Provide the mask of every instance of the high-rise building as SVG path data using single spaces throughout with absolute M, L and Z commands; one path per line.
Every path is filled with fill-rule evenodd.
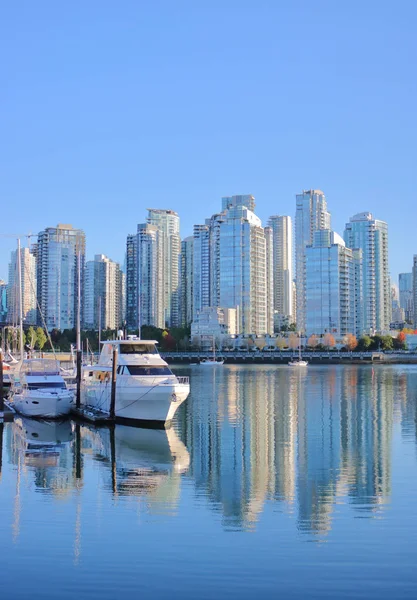
M 36 289 L 37 285 L 36 274 L 36 264 L 35 257 L 28 248 L 21 248 L 20 252 L 21 262 L 22 292 L 22 312 L 24 324 L 35 325 L 37 320 Z M 19 291 L 18 268 L 18 250 L 11 251 L 11 260 L 9 264 L 9 282 L 7 290 L 7 322 L 13 324 L 18 324 L 19 318 Z
M 292 322 L 293 318 L 293 280 L 294 276 L 293 271 L 292 257 L 293 249 L 292 222 L 291 217 L 275 215 L 270 217 L 268 224 L 272 229 L 273 245 L 273 298 L 274 310 L 282 317 L 287 319 Z
M 3 280 L 0 280 L 0 322 L 4 323 L 5 321 L 6 323 L 7 315 L 7 291 L 8 287 L 7 283 Z
M 400 307 L 399 298 L 399 289 L 395 282 L 391 282 L 391 324 L 396 324 L 403 323 L 405 319 L 405 311 Z
M 181 247 L 180 232 L 180 220 L 178 214 L 172 210 L 148 209 L 148 215 L 147 222 L 158 229 L 158 240 L 161 255 L 160 272 L 162 288 L 162 296 L 164 323 L 162 326 L 178 326 L 180 321 L 179 306 L 179 286 L 180 282 L 179 269 Z
M 265 278 L 266 286 L 266 317 L 267 321 L 266 332 L 270 333 L 274 332 L 274 281 L 273 277 L 274 261 L 273 227 L 266 226 L 264 230 L 266 246 L 266 280 Z
M 193 275 L 194 245 L 194 236 L 189 236 L 182 241 L 181 246 L 181 286 L 180 284 L 181 294 L 180 311 L 181 317 L 180 321 L 182 326 L 189 326 L 193 320 Z
M 414 315 L 413 292 L 413 276 L 412 272 L 408 273 L 399 273 L 399 297 L 400 307 L 404 310 L 405 316 L 405 320 L 409 323 L 413 322 Z
M 164 293 L 166 290 L 166 280 L 165 275 L 166 267 L 163 263 L 163 247 L 161 243 L 161 238 L 163 235 L 157 226 L 148 223 L 138 224 L 137 233 L 138 295 L 139 317 L 140 326 L 145 325 L 151 325 L 160 328 L 164 328 L 166 323 L 167 305 L 163 302 L 168 297 Z
M 37 253 L 37 293 L 39 305 L 48 330 L 56 328 L 62 330 L 76 328 L 77 316 L 78 278 L 78 263 L 81 267 L 80 272 L 81 289 L 83 289 L 83 281 L 85 254 L 85 236 L 84 232 L 69 225 L 58 224 L 57 227 L 48 228 L 38 234 Z M 38 314 L 38 322 L 42 325 L 42 320 Z M 81 321 L 83 320 L 82 316 L 83 306 L 81 306 Z
M 413 278 L 413 307 L 414 311 L 413 322 L 414 327 L 417 328 L 417 255 L 413 255 L 413 268 L 412 272 Z
M 95 256 L 93 261 L 87 261 L 85 268 L 84 301 L 84 327 L 88 329 L 98 329 L 96 328 L 116 330 L 122 325 L 122 273 L 120 269 L 120 265 L 104 255 L 100 254 Z
M 241 333 L 263 334 L 272 332 L 272 314 L 268 306 L 273 307 L 270 293 L 272 286 L 267 283 L 267 243 L 264 230 L 258 217 L 254 214 L 255 200 L 250 194 L 222 198 L 222 212 L 207 219 L 205 225 L 194 226 L 194 315 L 207 306 L 223 308 L 236 308 L 238 312 L 238 328 Z M 271 253 L 270 243 L 268 249 Z
M 306 246 L 305 257 L 306 335 L 320 335 L 330 333 L 339 337 L 348 334 L 360 334 L 356 320 L 356 307 L 358 288 L 360 284 L 360 264 L 354 265 L 360 256 L 354 253 L 351 249 L 347 248 L 341 236 L 330 230 L 318 230 L 314 232 L 313 244 Z M 358 283 L 354 279 L 358 277 Z
M 193 317 L 204 308 L 211 306 L 210 289 L 210 270 L 211 266 L 210 255 L 210 228 L 208 224 L 202 225 L 194 225 L 193 260 Z
M 126 255 L 125 266 L 126 264 L 125 303 L 125 317 L 128 330 L 134 330 L 138 328 L 138 272 L 137 239 L 137 234 L 131 234 L 127 236 Z
M 331 229 L 331 218 L 330 214 L 327 210 L 327 203 L 323 192 L 319 190 L 308 190 L 296 195 L 295 240 L 296 270 L 296 292 L 297 304 L 296 308 L 297 320 L 297 328 L 301 331 L 305 331 L 305 304 L 306 300 L 305 295 L 305 252 L 306 246 L 313 244 L 313 235 L 315 231 L 325 229 Z
M 365 212 L 354 215 L 346 225 L 344 237 L 347 246 L 352 249 L 361 248 L 363 256 L 362 281 L 363 305 L 363 329 L 368 333 L 380 332 L 389 330 L 391 319 L 391 294 L 388 261 L 388 227 L 386 222 L 374 219 L 371 213 Z

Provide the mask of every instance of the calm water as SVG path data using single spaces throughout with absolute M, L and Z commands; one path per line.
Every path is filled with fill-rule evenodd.
M 192 394 L 178 412 L 173 428 L 167 432 L 117 426 L 114 431 L 70 423 L 46 424 L 25 420 L 1 426 L 2 462 L 0 485 L 0 540 L 1 598 L 62 599 L 71 598 L 229 598 L 412 598 L 417 592 L 417 367 L 310 366 L 304 374 L 282 366 L 226 366 L 218 369 L 180 368 L 176 371 L 191 375 Z

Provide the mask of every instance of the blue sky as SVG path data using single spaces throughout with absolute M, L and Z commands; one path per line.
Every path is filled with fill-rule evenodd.
M 0 27 L 2 66 L 0 169 L 1 220 L 0 233 L 35 232 L 62 221 L 86 230 L 88 258 L 100 252 L 122 262 L 126 238 L 146 216 L 146 207 L 171 208 L 180 213 L 182 237 L 192 234 L 192 226 L 221 208 L 221 196 L 251 192 L 257 197 L 257 214 L 265 221 L 270 214 L 295 214 L 295 193 L 313 187 L 325 191 L 335 230 L 342 233 L 345 222 L 355 213 L 368 210 L 389 223 L 391 275 L 410 270 L 417 244 L 414 237 L 416 215 L 417 49 L 415 30 L 417 3 L 413 0 L 387 1 L 256 0 L 98 1 L 17 0 L 3 5 Z M 7 265 L 14 240 L 0 238 L 0 277 L 7 278 Z

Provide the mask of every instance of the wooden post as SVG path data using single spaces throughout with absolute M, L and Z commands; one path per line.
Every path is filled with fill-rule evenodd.
M 116 496 L 117 490 L 117 482 L 116 459 L 116 454 L 115 437 L 115 433 L 114 426 L 111 426 L 109 431 L 110 437 L 111 464 L 112 484 L 112 491 Z
M 113 420 L 115 417 L 115 412 L 116 390 L 117 366 L 117 355 L 118 353 L 116 344 L 113 348 L 112 369 L 111 392 L 110 412 L 110 416 Z
M 4 397 L 3 378 L 3 354 L 1 348 L 0 349 L 0 412 L 4 412 Z
M 3 436 L 4 426 L 3 422 L 0 422 L 0 477 L 1 479 L 2 469 L 2 463 L 3 445 Z
M 76 361 L 76 408 L 79 409 L 81 405 L 81 365 L 82 361 L 81 359 L 82 355 L 82 351 L 79 349 L 77 350 Z

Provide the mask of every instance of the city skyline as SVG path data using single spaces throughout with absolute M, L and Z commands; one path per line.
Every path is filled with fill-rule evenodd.
M 194 235 L 180 240 L 180 214 L 170 209 L 148 208 L 146 222 L 137 224 L 137 234 L 127 234 L 124 266 L 101 253 L 86 263 L 86 237 L 84 231 L 63 224 L 46 228 L 27 252 L 36 261 L 38 297 L 49 328 L 67 329 L 75 326 L 76 308 L 76 248 L 81 249 L 81 281 L 82 291 L 81 322 L 83 326 L 97 327 L 98 298 L 102 299 L 101 311 L 103 324 L 114 330 L 126 320 L 128 329 L 136 329 L 142 325 L 151 325 L 161 328 L 190 324 L 204 308 L 237 309 L 237 333 L 264 335 L 280 331 L 282 326 L 295 322 L 299 331 L 311 334 L 335 333 L 339 335 L 389 331 L 393 309 L 396 323 L 402 321 L 400 307 L 392 301 L 392 286 L 388 269 L 388 224 L 365 212 L 354 215 L 345 226 L 344 239 L 331 228 L 331 215 L 324 192 L 320 190 L 305 190 L 295 195 L 296 215 L 293 226 L 291 216 L 271 215 L 264 226 L 257 214 L 255 197 L 249 194 L 221 197 L 221 210 L 194 227 Z M 101 262 L 103 269 L 117 270 L 121 275 L 98 275 L 96 260 Z M 327 247 L 333 258 L 332 266 L 321 258 Z M 324 236 L 317 237 L 321 230 Z
M 126 232 L 131 228 L 132 221 L 141 222 L 147 209 L 145 207 L 137 210 L 137 217 L 129 217 L 126 221 L 126 230 L 116 232 L 122 243 L 118 247 L 113 246 L 114 253 L 107 249 L 111 246 L 110 239 L 103 245 L 103 236 L 92 233 L 87 221 L 81 222 L 79 215 L 74 215 L 74 219 L 67 221 L 58 217 L 49 221 L 58 223 L 71 222 L 73 226 L 84 231 L 87 240 L 86 251 L 86 260 L 94 260 L 94 256 L 98 254 L 105 254 L 123 267 L 125 260 Z M 417 250 L 412 248 L 409 256 L 403 250 L 399 255 L 399 249 L 404 248 L 403 240 L 400 233 L 395 232 L 390 222 L 380 216 L 377 206 L 376 211 L 378 219 L 388 223 L 390 227 L 390 241 L 389 268 L 390 278 L 397 282 L 400 273 L 411 272 L 413 267 L 413 256 Z M 290 217 L 292 222 L 292 233 L 295 238 L 295 221 L 296 211 L 294 203 L 295 196 L 300 192 L 294 191 L 292 198 L 286 204 L 273 205 L 272 212 L 268 213 L 256 194 L 254 195 L 257 200 L 257 214 L 261 220 L 263 227 L 267 227 L 269 219 L 276 214 Z M 173 205 L 165 207 L 161 205 L 163 210 L 169 210 L 178 213 L 181 219 L 181 241 L 193 235 L 195 223 L 204 222 L 207 217 L 207 210 L 197 205 L 200 217 L 190 217 L 186 208 L 182 214 Z M 11 251 L 15 249 L 13 241 L 14 235 L 2 229 L 0 233 L 0 279 L 7 281 Z M 346 224 L 351 215 L 356 213 L 352 210 L 346 210 L 335 217 L 335 211 L 330 198 L 332 225 L 332 229 L 342 235 Z M 28 227 L 26 233 L 23 227 L 14 226 L 13 230 L 20 230 L 16 238 L 21 237 L 23 247 L 28 239 L 28 246 L 37 239 L 38 233 L 33 226 Z M 207 209 L 213 213 L 218 212 L 218 198 L 211 201 L 212 209 Z M 364 209 L 365 202 L 356 212 L 373 212 Z M 41 218 L 40 232 L 45 226 L 45 218 Z M 190 223 L 195 220 L 184 232 L 184 221 Z M 295 255 L 294 253 L 293 270 L 295 277 Z M 326 199 L 329 204 L 329 197 L 325 190 Z M 397 229 L 403 231 L 404 223 Z M 282 207 L 274 211 L 274 206 Z M 394 243 L 398 235 L 398 244 Z M 97 240 L 93 245 L 90 240 Z M 196 207 L 193 204 L 193 215 Z M 395 268 L 391 268 L 394 262 Z

